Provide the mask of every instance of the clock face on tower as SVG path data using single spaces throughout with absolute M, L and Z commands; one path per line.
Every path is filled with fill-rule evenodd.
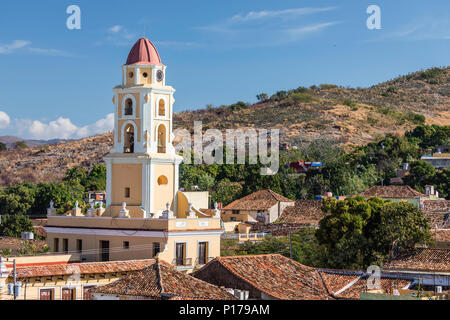
M 162 71 L 160 70 L 158 70 L 156 76 L 157 81 L 160 82 L 162 81 L 164 76 Z

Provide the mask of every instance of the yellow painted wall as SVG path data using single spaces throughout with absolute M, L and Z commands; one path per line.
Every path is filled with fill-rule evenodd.
M 154 180 L 153 184 L 154 188 L 154 212 L 158 212 L 160 210 L 166 210 L 166 203 L 168 202 L 172 205 L 174 197 L 174 164 L 154 164 Z M 164 185 L 158 185 L 158 178 L 163 175 L 167 177 L 168 183 Z
M 62 300 L 62 288 L 74 288 L 76 300 L 83 300 L 83 286 L 95 286 L 104 285 L 118 280 L 129 273 L 129 272 L 118 273 L 107 273 L 106 275 L 100 274 L 86 274 L 80 275 L 79 281 L 74 281 L 75 278 L 68 275 L 63 276 L 41 277 L 28 278 L 25 290 L 25 280 L 19 279 L 22 283 L 20 294 L 17 298 L 19 300 L 39 300 L 39 289 L 44 288 L 54 289 L 54 300 Z M 7 285 L 5 290 L 0 291 L 0 300 L 12 300 L 14 296 L 8 295 Z M 7 282 L 11 282 L 13 280 L 9 278 Z
M 111 205 L 121 205 L 124 201 L 131 206 L 138 206 L 142 204 L 142 164 L 112 164 L 111 185 Z M 130 188 L 130 198 L 125 198 L 125 190 L 126 186 Z
M 138 84 L 144 84 L 144 85 L 148 84 L 152 84 L 152 68 L 140 68 L 140 71 L 138 80 Z M 144 73 L 147 73 L 147 77 L 146 78 L 144 77 L 143 76 Z
M 162 251 L 167 240 L 168 239 L 155 237 L 131 237 L 130 234 L 134 231 L 128 231 L 124 230 L 120 236 L 113 236 L 77 234 L 64 234 L 54 233 L 48 234 L 48 239 L 47 241 L 52 251 L 54 251 L 53 244 L 55 238 L 59 238 L 60 245 L 59 247 L 61 253 L 62 249 L 62 239 L 68 239 L 68 250 L 75 252 L 77 249 L 77 238 L 82 240 L 83 251 L 81 253 L 81 257 L 87 259 L 83 262 L 95 261 L 99 261 L 101 256 L 100 253 L 100 241 L 109 241 L 110 253 L 110 260 L 113 261 L 139 259 L 144 259 L 153 258 L 153 243 L 159 242 Z M 124 249 L 124 242 L 129 241 L 129 249 Z

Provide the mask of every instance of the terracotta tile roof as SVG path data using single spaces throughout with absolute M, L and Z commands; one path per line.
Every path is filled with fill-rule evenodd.
M 292 200 L 280 195 L 269 189 L 268 189 L 255 192 L 240 199 L 234 201 L 227 205 L 223 210 L 266 210 L 270 208 L 278 203 L 278 201 L 283 202 L 294 202 Z
M 424 207 L 422 209 L 423 212 L 438 212 L 445 213 L 450 212 L 450 200 L 446 200 L 442 199 L 443 200 L 424 200 L 423 203 Z
M 363 192 L 358 195 L 365 197 L 370 197 L 391 198 L 408 198 L 423 197 L 427 197 L 427 195 L 421 193 L 408 186 L 388 185 L 390 186 L 374 186 Z
M 431 229 L 435 229 L 436 227 L 440 229 L 450 228 L 450 214 L 441 212 L 424 212 L 424 216 L 429 219 L 429 222 Z
M 450 229 L 438 229 L 436 230 L 432 230 L 433 234 L 433 239 L 435 239 L 437 243 L 438 242 L 450 242 Z
M 383 269 L 390 270 L 411 270 L 420 271 L 443 272 L 450 272 L 450 249 L 424 248 L 419 248 L 400 255 L 394 259 L 386 263 L 383 267 Z
M 197 278 L 211 265 L 218 263 L 229 271 L 235 276 L 246 282 L 259 291 L 276 299 L 289 300 L 321 300 L 332 299 L 331 295 L 329 295 L 317 270 L 294 261 L 279 254 L 267 254 L 263 255 L 252 255 L 242 256 L 220 257 L 216 258 L 194 274 Z
M 320 270 L 320 274 L 328 290 L 335 298 L 342 299 L 359 299 L 361 292 L 367 292 L 367 275 L 361 271 L 339 270 Z M 390 278 L 381 277 L 380 282 L 380 288 L 384 294 L 393 294 L 394 289 L 403 289 L 411 284 L 410 280 Z
M 33 266 L 21 267 L 17 268 L 18 276 L 20 278 L 39 277 L 65 275 L 70 275 L 75 273 L 86 274 L 108 273 L 117 272 L 126 272 L 140 270 L 154 263 L 155 259 L 146 259 L 144 260 L 111 261 L 105 262 L 98 262 L 76 263 L 63 264 L 51 265 Z
M 112 283 L 92 289 L 90 292 L 114 295 L 118 295 L 146 297 L 152 299 L 170 299 L 174 300 L 195 299 L 233 300 L 237 298 L 223 289 L 186 274 L 178 271 L 172 266 L 162 261 L 158 261 L 145 268 L 126 276 Z
M 294 206 L 289 206 L 284 209 L 279 219 L 277 219 L 277 223 L 285 223 L 308 224 L 317 224 L 325 216 L 321 209 L 322 201 L 320 200 L 296 200 Z
M 267 224 L 260 222 L 250 222 L 246 221 L 241 223 L 243 223 L 251 226 L 251 232 L 254 233 L 265 232 L 269 233 L 274 236 L 285 236 L 289 234 L 289 231 L 293 233 L 299 230 L 309 224 L 305 222 L 304 224 L 294 223 L 271 223 Z

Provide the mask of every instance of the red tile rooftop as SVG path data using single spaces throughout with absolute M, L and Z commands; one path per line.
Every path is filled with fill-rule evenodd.
M 146 268 L 128 275 L 117 281 L 91 290 L 92 293 L 98 293 L 102 294 L 141 297 L 145 297 L 149 299 L 167 299 L 176 300 L 195 299 L 206 300 L 210 299 L 219 300 L 233 300 L 237 299 L 236 297 L 225 290 L 184 273 L 178 271 L 172 266 L 159 259 Z
M 262 190 L 255 192 L 240 199 L 234 201 L 229 204 L 223 208 L 224 211 L 231 210 L 245 210 L 249 211 L 262 210 L 266 210 L 274 206 L 279 202 L 292 202 L 294 201 L 278 194 L 271 190 L 267 189 L 268 190 Z
M 408 186 L 388 185 L 390 186 L 374 186 L 363 192 L 358 195 L 368 197 L 392 198 L 410 198 L 423 197 L 427 197 L 427 195 L 421 193 Z
M 277 219 L 277 223 L 284 223 L 307 224 L 317 224 L 325 216 L 321 209 L 322 204 L 322 200 L 296 200 L 294 206 L 290 206 L 285 208 L 282 213 L 279 219 Z
M 418 248 L 400 255 L 389 261 L 383 266 L 383 270 L 403 270 L 416 271 L 439 272 L 450 272 L 450 249 L 424 248 Z
M 104 262 L 69 263 L 67 264 L 45 265 L 22 267 L 17 268 L 18 278 L 42 277 L 49 276 L 70 275 L 75 273 L 88 274 L 109 273 L 134 271 L 142 269 L 154 263 L 155 259 L 144 259 L 142 260 L 112 261 Z
M 249 284 L 259 291 L 275 299 L 288 300 L 322 300 L 333 299 L 326 289 L 317 270 L 294 261 L 279 254 L 268 254 L 264 255 L 255 255 L 222 257 L 218 257 L 206 265 L 193 275 L 199 278 L 207 277 L 207 269 L 215 264 L 221 265 L 236 277 Z

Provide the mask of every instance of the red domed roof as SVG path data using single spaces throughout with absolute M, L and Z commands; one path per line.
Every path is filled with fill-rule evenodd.
M 145 64 L 162 65 L 161 60 L 157 51 L 155 47 L 151 41 L 145 38 L 141 38 L 134 44 L 128 56 L 127 60 L 126 65 L 137 64 Z

